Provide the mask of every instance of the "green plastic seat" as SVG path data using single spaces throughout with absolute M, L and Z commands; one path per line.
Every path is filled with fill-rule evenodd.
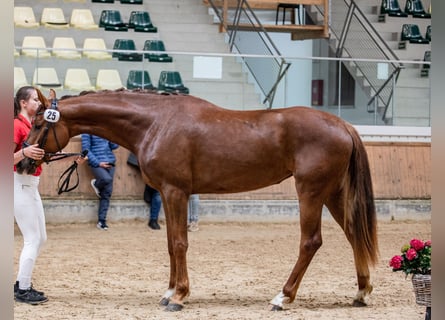
M 145 40 L 143 50 L 146 51 L 157 51 L 160 53 L 149 52 L 151 53 L 146 53 L 144 54 L 144 58 L 145 58 L 152 62 L 172 62 L 173 58 L 166 53 L 165 52 L 165 48 L 164 44 L 162 40 Z
M 143 60 L 143 56 L 141 53 L 133 52 L 137 50 L 136 49 L 135 43 L 133 39 L 116 39 L 114 43 L 113 50 L 121 50 L 130 51 L 128 52 L 118 52 L 114 51 L 112 55 L 112 57 L 116 58 L 120 61 L 141 61 Z
M 158 83 L 158 90 L 167 92 L 178 93 L 189 94 L 189 88 L 185 87 L 183 83 L 179 72 L 177 71 L 161 71 Z
M 398 17 L 406 17 L 409 15 L 402 11 L 398 2 L 398 0 L 382 0 L 381 6 L 380 9 L 380 14 L 388 14 L 389 16 Z
M 120 0 L 120 3 L 123 4 L 143 4 L 143 0 Z
M 422 36 L 420 32 L 419 28 L 417 24 L 403 24 L 402 28 L 401 37 L 401 41 L 409 41 L 410 43 L 427 44 L 430 42 Z
M 424 54 L 424 58 L 423 61 L 427 62 L 431 62 L 431 52 L 430 50 L 426 50 Z M 428 69 L 430 68 L 430 64 L 425 64 L 424 63 L 423 68 Z
M 431 25 L 428 25 L 426 29 L 426 33 L 425 38 L 427 40 L 430 42 L 431 42 Z
M 410 14 L 415 18 L 431 18 L 431 14 L 426 12 L 422 3 L 421 0 L 406 0 L 405 8 L 405 12 L 406 14 Z
M 147 70 L 130 70 L 128 75 L 127 82 L 127 89 L 141 89 L 152 90 L 156 89 L 152 83 L 151 79 Z
M 157 27 L 153 26 L 149 13 L 146 11 L 132 11 L 130 14 L 128 28 L 133 28 L 135 32 L 149 32 L 153 33 L 157 32 Z
M 103 10 L 100 16 L 99 27 L 103 28 L 107 31 L 128 31 L 128 25 L 125 23 L 123 21 L 119 10 Z

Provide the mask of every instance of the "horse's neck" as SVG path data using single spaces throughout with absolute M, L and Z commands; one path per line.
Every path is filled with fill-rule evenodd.
M 84 104 L 67 105 L 63 111 L 63 115 L 71 137 L 84 133 L 100 136 L 110 141 L 112 141 L 130 150 L 142 139 L 144 133 L 151 123 L 150 118 L 147 114 L 141 115 L 139 111 L 134 108 L 128 107 L 123 107 L 115 106 L 115 102 L 110 104 L 104 99 L 99 106 L 97 103 L 88 104 L 88 102 Z M 144 124 L 147 128 L 140 128 L 141 121 L 137 121 L 142 116 L 144 117 Z

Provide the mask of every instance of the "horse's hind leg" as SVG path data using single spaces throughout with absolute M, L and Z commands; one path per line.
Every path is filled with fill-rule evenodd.
M 365 263 L 359 263 L 364 260 L 362 260 L 360 254 L 353 244 L 353 235 L 348 227 L 348 224 L 345 224 L 345 217 L 344 213 L 345 211 L 343 197 L 341 192 L 330 198 L 326 204 L 331 214 L 335 220 L 341 227 L 345 234 L 347 239 L 352 246 L 356 270 L 358 283 L 358 291 L 353 303 L 354 306 L 366 306 L 365 300 L 365 296 L 371 293 L 373 288 L 370 282 L 370 273 L 368 265 Z
M 299 251 L 299 256 L 295 265 L 290 275 L 281 292 L 273 299 L 271 301 L 273 311 L 282 310 L 283 303 L 290 303 L 294 301 L 300 283 L 313 257 L 322 244 L 321 225 L 321 218 L 323 203 L 320 196 L 312 192 L 308 193 L 304 193 L 299 195 L 300 213 L 300 225 L 301 233 Z

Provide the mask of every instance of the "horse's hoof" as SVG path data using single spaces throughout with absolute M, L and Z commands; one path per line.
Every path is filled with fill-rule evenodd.
M 271 311 L 281 311 L 284 309 L 280 306 L 276 305 L 272 305 Z
M 170 303 L 166 306 L 165 311 L 175 312 L 180 311 L 183 309 L 183 305 L 175 303 Z
M 353 306 L 356 307 L 366 307 L 367 305 L 364 301 L 358 300 L 355 299 L 353 302 Z
M 164 297 L 163 297 L 159 303 L 159 304 L 163 306 L 167 306 L 169 303 L 169 299 Z

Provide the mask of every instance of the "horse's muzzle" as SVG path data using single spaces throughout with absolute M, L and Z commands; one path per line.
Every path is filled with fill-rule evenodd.
M 18 174 L 33 174 L 36 172 L 36 168 L 37 168 L 36 162 L 34 159 L 26 158 L 16 164 L 16 169 Z

